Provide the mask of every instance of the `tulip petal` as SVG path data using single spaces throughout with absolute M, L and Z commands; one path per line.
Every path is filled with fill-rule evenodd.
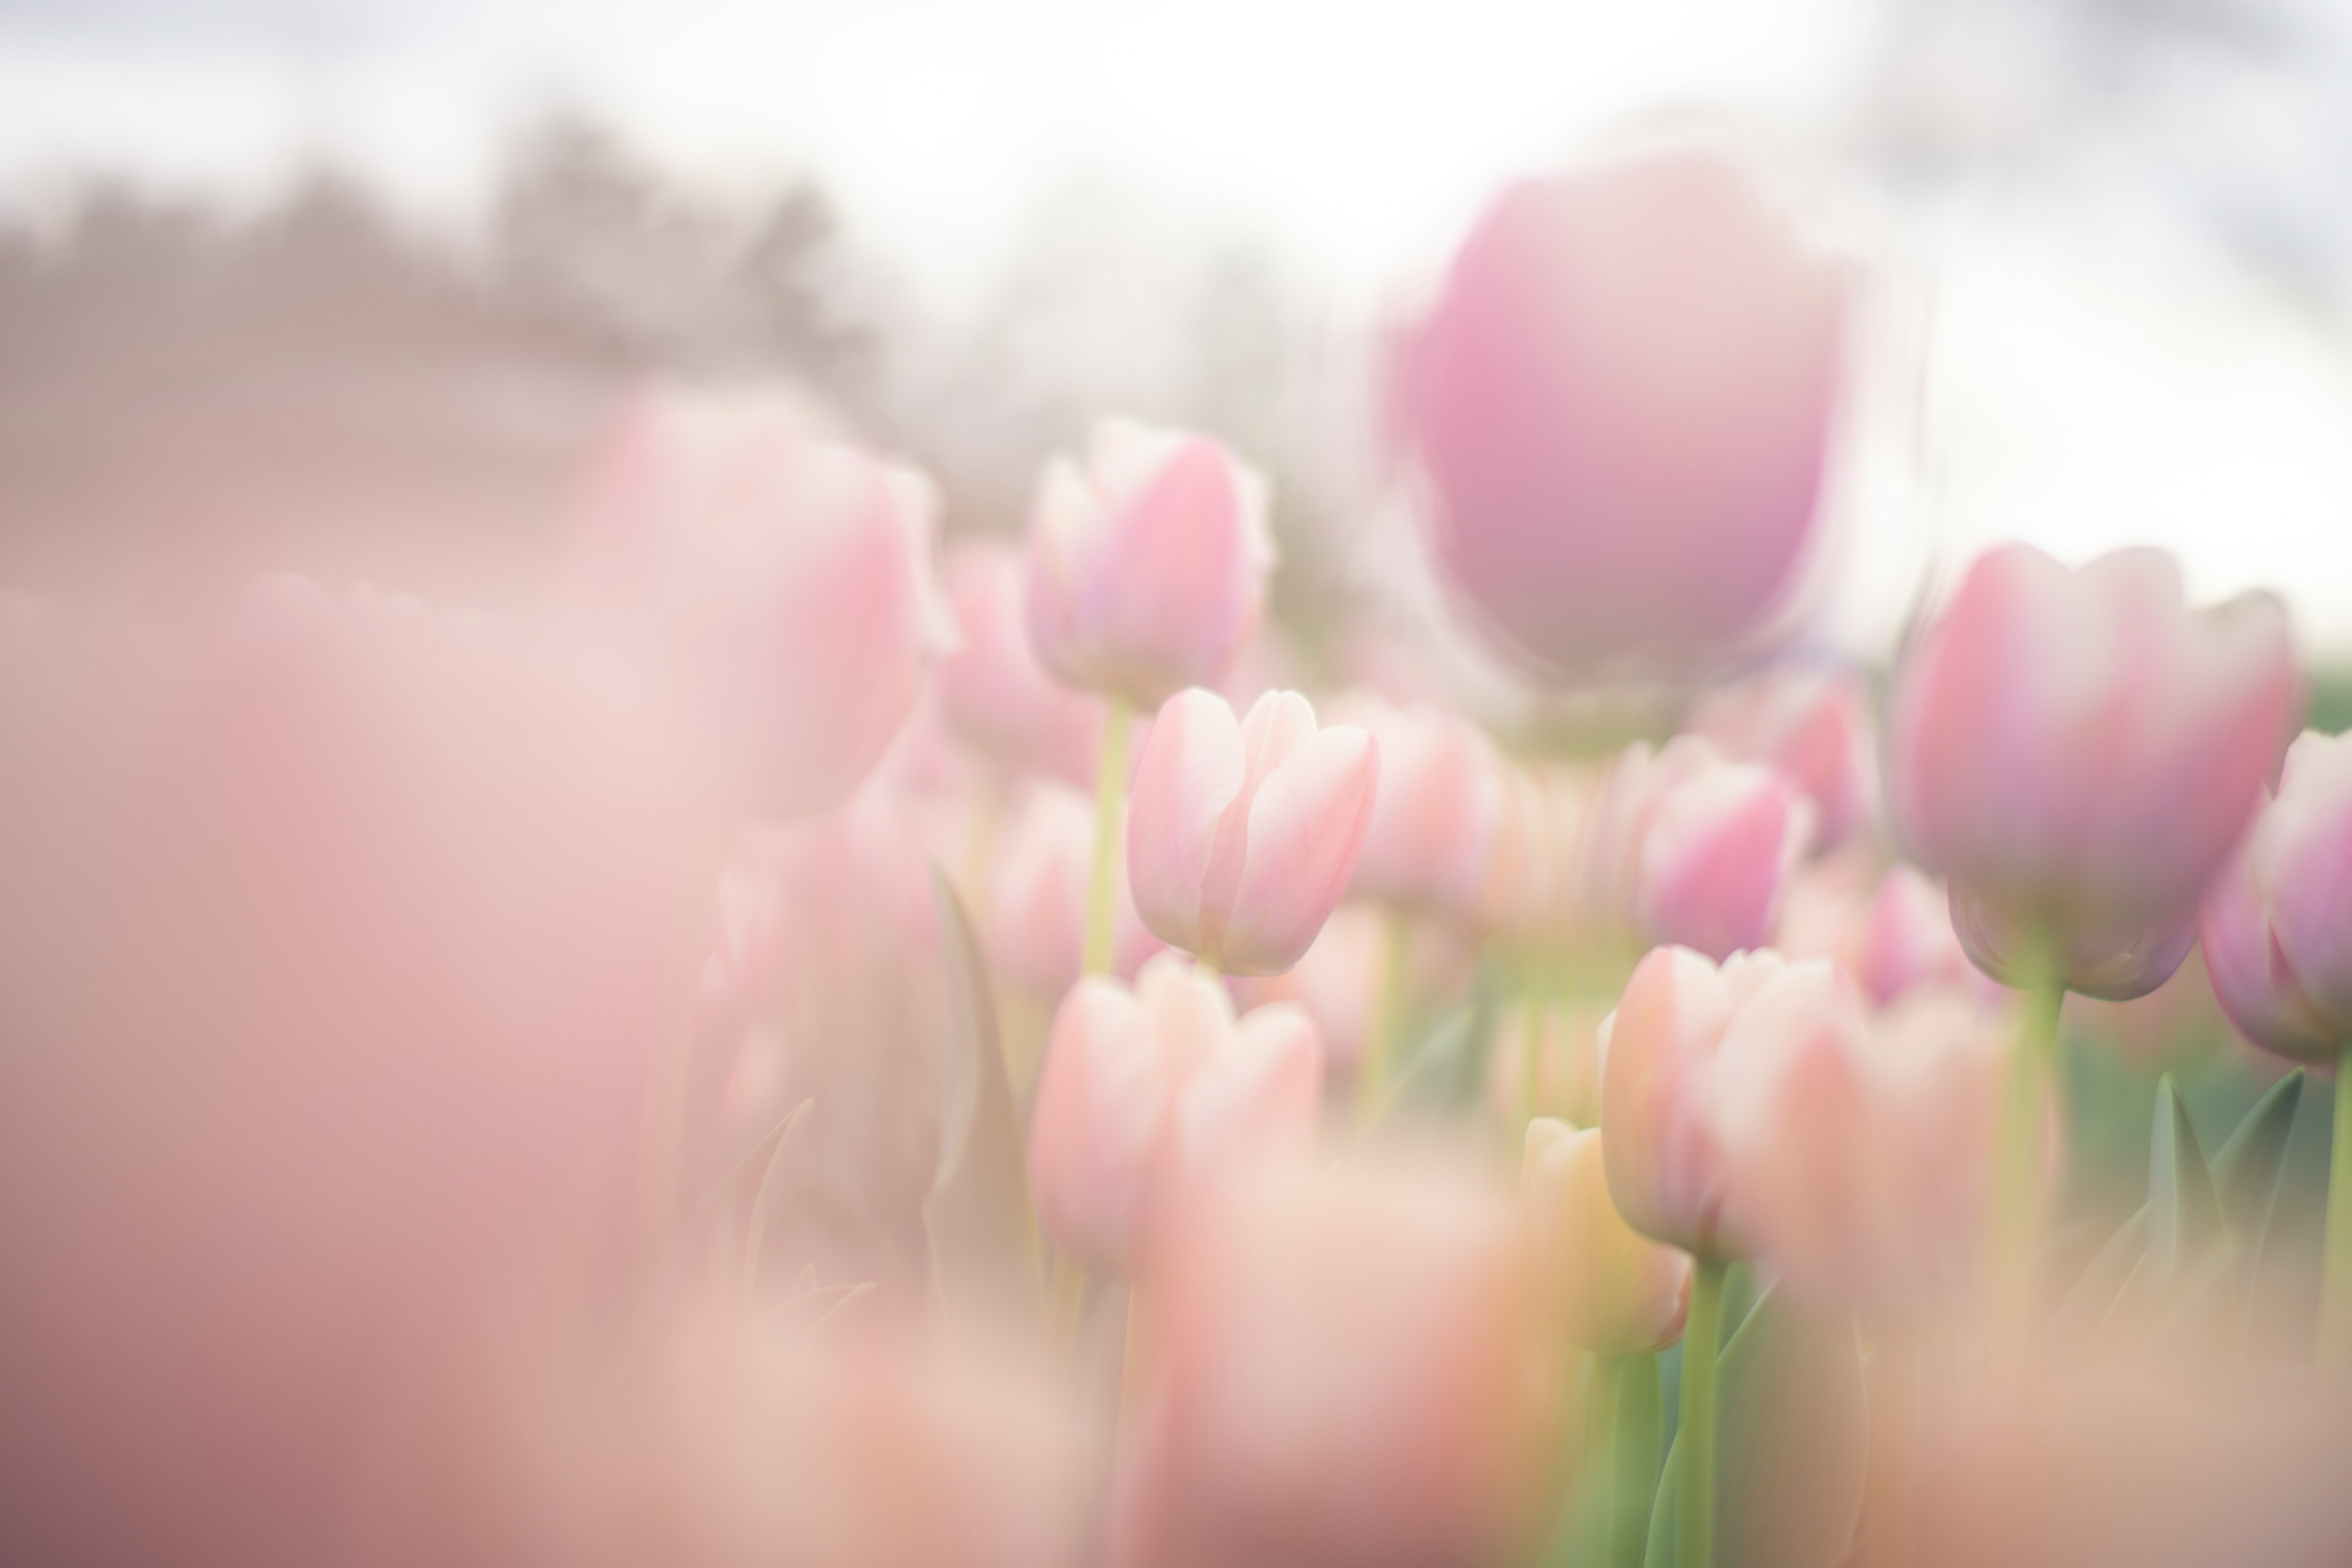
M 1289 969 L 1307 950 L 1347 888 L 1368 827 L 1379 774 L 1379 752 L 1369 733 L 1350 726 L 1334 726 L 1317 733 L 1276 767 L 1249 804 L 1245 855 L 1223 943 L 1228 967 L 1237 973 L 1276 973 Z
M 1136 907 L 1147 929 L 1168 944 L 1197 952 L 1205 949 L 1202 898 L 1219 822 L 1243 788 L 1245 766 L 1240 731 L 1228 706 L 1213 694 L 1192 688 L 1168 701 L 1154 722 L 1138 768 L 1128 826 L 1129 872 Z

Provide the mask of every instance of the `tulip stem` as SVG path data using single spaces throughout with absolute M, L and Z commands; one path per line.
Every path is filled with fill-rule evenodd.
M 2044 1136 L 2045 1084 L 2052 1076 L 2065 986 L 2063 981 L 2037 981 L 2025 994 L 2016 1042 L 2005 1065 L 1993 1182 L 1995 1321 L 2005 1330 L 2021 1329 L 2031 1313 L 2035 1260 L 2040 1243 L 2038 1230 L 2040 1153 Z
M 1127 784 L 1127 756 L 1130 710 L 1128 700 L 1121 695 L 1107 697 L 1097 769 L 1095 829 L 1083 952 L 1083 969 L 1087 975 L 1109 973 L 1114 964 L 1118 858 L 1121 852 L 1120 829 Z
M 1675 1545 L 1676 1568 L 1713 1568 L 1717 1392 L 1720 1328 L 1727 1262 L 1702 1256 L 1695 1260 L 1691 1297 L 1683 1343 L 1678 1446 L 1682 1454 Z
M 1355 1086 L 1356 1118 L 1359 1128 L 1368 1128 L 1379 1115 L 1389 1087 L 1397 1035 L 1401 1030 L 1405 1004 L 1409 931 L 1406 915 L 1394 908 L 1383 911 L 1383 937 L 1373 981 L 1373 997 Z
M 2326 1213 L 2321 1322 L 2321 1356 L 2325 1363 L 2340 1365 L 2352 1361 L 2352 1045 L 2338 1052 L 2336 1071 L 2331 1161 Z

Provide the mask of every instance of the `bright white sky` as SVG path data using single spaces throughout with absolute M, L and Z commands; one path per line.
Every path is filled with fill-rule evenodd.
M 1213 223 L 1258 227 L 1344 298 L 1370 306 L 1414 285 L 1488 190 L 1633 114 L 1694 104 L 1727 105 L 1780 128 L 1800 148 L 1829 137 L 1873 58 L 1878 7 L 1867 0 L 1589 0 L 1321 4 L 1214 0 L 1144 7 L 1075 0 L 0 0 L 0 184 L 37 204 L 77 170 L 100 166 L 255 200 L 321 156 L 365 169 L 422 216 L 460 220 L 484 187 L 500 133 L 550 101 L 591 103 L 683 173 L 721 183 L 808 166 L 835 193 L 858 242 L 887 256 L 944 311 L 974 296 L 1042 198 L 1076 173 L 1118 180 Z M 1847 617 L 1858 641 L 1884 635 L 1918 558 L 2021 534 L 2070 559 L 2142 541 L 2180 552 L 2200 595 L 2264 584 L 2287 594 L 2311 641 L 2352 653 L 2352 348 L 2344 330 L 2167 234 L 2048 205 L 1938 214 L 1933 227 L 1888 236 L 1929 365 L 1916 450 L 1926 485 L 1874 470 L 1857 493 L 1882 522 Z

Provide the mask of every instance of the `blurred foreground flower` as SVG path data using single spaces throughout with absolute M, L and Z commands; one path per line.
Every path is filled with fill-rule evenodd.
M 1523 1202 L 1547 1324 L 1570 1343 L 1608 1356 L 1626 1356 L 1663 1349 L 1679 1337 L 1688 1305 L 1690 1260 L 1686 1254 L 1638 1235 L 1621 1216 L 1608 1194 L 1600 1130 L 1576 1130 L 1554 1119 L 1538 1118 L 1528 1123 L 1522 1182 Z
M 1100 707 L 1054 679 L 1039 663 L 1026 627 L 1024 565 L 1018 548 L 992 541 L 962 543 L 948 555 L 944 575 L 962 645 L 938 666 L 938 688 L 945 717 L 958 734 L 1009 773 L 1043 773 L 1080 786 L 1089 786 L 1102 724 Z

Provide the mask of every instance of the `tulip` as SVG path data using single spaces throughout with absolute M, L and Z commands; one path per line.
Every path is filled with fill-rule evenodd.
M 2178 566 L 2159 551 L 2121 551 L 2072 572 L 2030 546 L 2009 544 L 1979 558 L 1951 604 L 1904 663 L 1892 731 L 1889 799 L 1897 829 L 1923 866 L 1950 883 L 1954 926 L 1974 963 L 2010 985 L 2054 985 L 2120 1000 L 2151 990 L 2174 970 L 2193 941 L 2196 902 L 2259 803 L 2297 700 L 2294 658 L 2284 615 L 2274 600 L 2255 595 L 2197 615 L 2185 610 Z
M 930 579 L 929 554 L 939 500 L 928 479 L 822 436 L 798 411 L 770 402 L 729 403 L 674 395 L 644 403 L 602 456 L 587 485 L 572 569 L 572 606 L 581 623 L 619 641 L 627 660 L 648 670 L 663 702 L 693 716 L 711 750 L 728 760 L 744 806 L 767 816 L 802 816 L 845 799 L 871 769 L 917 703 L 931 658 L 954 646 L 953 624 Z
M 1089 975 L 1070 991 L 1055 1017 L 1032 1114 L 1029 1173 L 1036 1211 L 1048 1237 L 1067 1253 L 1103 1268 L 1128 1268 L 1135 1262 L 1165 1210 L 1199 1184 L 1230 1175 L 1234 1167 L 1298 1151 L 1312 1141 L 1320 1106 L 1322 1052 L 1313 1024 L 1302 1009 L 1282 1003 L 1256 1009 L 1237 1021 L 1223 989 L 1171 953 L 1148 963 L 1134 990 Z
M 1960 992 L 1919 993 L 1874 1020 L 1865 1016 L 1859 995 L 1829 972 L 1817 972 L 1811 986 L 1786 980 L 1767 988 L 1740 1011 L 1727 1036 L 1714 1088 L 1713 1131 L 1721 1148 L 1731 1226 L 1799 1296 L 1829 1310 L 1898 1322 L 1969 1297 L 1983 1253 L 1998 1094 L 2006 1044 L 2004 1021 Z
M 1472 910 L 1493 854 L 1504 807 L 1501 762 L 1481 731 L 1457 715 L 1432 707 L 1398 708 L 1366 695 L 1343 700 L 1338 717 L 1358 723 L 1374 737 L 1381 761 L 1381 783 L 1350 892 L 1405 907 L 1452 913 Z
M 1311 704 L 1294 692 L 1267 692 L 1239 724 L 1223 700 L 1195 688 L 1170 700 L 1154 724 L 1138 770 L 1127 837 L 1136 907 L 1151 933 L 1237 974 L 1271 974 L 1289 969 L 1304 954 L 1348 886 L 1369 826 L 1380 769 L 1378 747 L 1363 731 L 1347 725 L 1318 729 Z
M 1025 607 L 1025 570 L 1019 551 L 997 542 L 972 542 L 956 548 L 947 558 L 944 575 L 962 645 L 938 665 L 937 684 L 946 718 L 959 736 L 1012 773 L 1041 772 L 1079 785 L 1088 785 L 1102 722 L 1099 707 L 1059 683 L 1040 666 L 1028 637 Z
M 1847 288 L 1842 269 L 1810 251 L 1757 183 L 1727 156 L 1676 149 L 1590 166 L 1509 189 L 1489 208 L 1456 254 L 1440 296 L 1402 354 L 1396 413 L 1433 491 L 1435 551 L 1453 584 L 1513 649 L 1547 667 L 1588 667 L 1632 655 L 1685 662 L 1756 638 L 1790 601 L 1813 534 L 1843 346 Z
M 2352 865 L 2352 741 L 2306 731 L 2290 747 L 2277 793 L 2206 900 L 2200 925 L 2214 994 L 2231 1022 L 2258 1045 L 2294 1059 L 2336 1065 L 2336 1122 L 2326 1237 L 2324 1330 L 2334 1354 L 2352 1354 L 2352 913 L 2347 913 L 2346 868 Z
M 1142 1568 L 1217 1564 L 1349 1568 L 1505 1561 L 1522 1534 L 1534 1447 L 1528 1385 L 1537 1359 L 1523 1250 L 1509 1207 L 1482 1184 L 1450 1171 L 1270 1169 L 1185 1210 L 1145 1283 L 1139 1310 L 1153 1327 L 1137 1431 L 1123 1450 L 1114 1559 Z
M 1634 911 L 1637 927 L 1649 941 L 1686 945 L 1717 959 L 1764 943 L 1777 917 L 1781 889 L 1810 836 L 1810 808 L 1774 773 L 1754 765 L 1724 763 L 1705 768 L 1661 791 L 1652 806 L 1640 840 L 1640 874 Z
M 1626 1224 L 1609 1197 L 1600 1130 L 1578 1130 L 1548 1116 L 1528 1122 L 1522 1177 L 1522 1199 L 1544 1311 L 1568 1342 L 1604 1356 L 1626 1356 L 1661 1350 L 1679 1337 L 1688 1305 L 1690 1260 L 1686 1253 L 1649 1241 Z
M 1387 913 L 1371 905 L 1349 901 L 1337 909 L 1297 965 L 1280 976 L 1238 978 L 1233 985 L 1238 999 L 1249 1006 L 1288 1001 L 1304 1007 L 1316 1023 L 1333 1068 L 1352 1069 L 1360 1060 L 1372 1019 L 1389 933 Z
M 984 922 L 992 960 L 1009 979 L 1042 997 L 1057 998 L 1079 977 L 1092 832 L 1092 805 L 1076 791 L 1050 781 L 1040 781 L 1025 792 L 1004 831 L 988 870 Z M 1116 888 L 1114 973 L 1130 979 L 1161 945 L 1141 924 L 1121 874 Z
M 1094 430 L 1085 468 L 1058 458 L 1046 469 L 1030 531 L 1026 619 L 1039 661 L 1065 683 L 1150 709 L 1187 686 L 1215 686 L 1256 626 L 1275 552 L 1266 521 L 1267 490 L 1263 478 L 1206 437 L 1108 420 Z
M 1702 700 L 1690 720 L 1689 730 L 1712 741 L 1727 757 L 1769 765 L 1811 805 L 1814 831 L 1811 848 L 1818 851 L 1835 846 L 1866 821 L 1870 807 L 1872 748 L 1866 696 L 1858 679 L 1844 673 L 1780 668 Z
M 1857 976 L 1875 1004 L 1885 1006 L 1916 989 L 1932 985 L 1960 986 L 1974 973 L 1952 926 L 1948 897 L 1913 867 L 1898 865 L 1888 871 L 1869 904 Z

